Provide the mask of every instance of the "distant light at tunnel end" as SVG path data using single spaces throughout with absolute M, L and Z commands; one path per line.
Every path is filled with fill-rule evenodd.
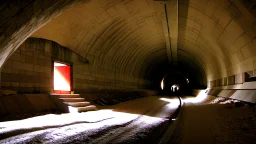
M 161 88 L 163 91 L 164 87 L 164 77 L 161 82 Z

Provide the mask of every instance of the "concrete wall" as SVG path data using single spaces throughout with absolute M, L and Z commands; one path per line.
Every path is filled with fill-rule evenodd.
M 179 0 L 179 49 L 183 49 L 195 57 L 204 68 L 207 75 L 208 85 L 210 87 L 211 81 L 235 75 L 256 69 L 255 37 L 256 31 L 255 22 L 255 2 L 247 0 L 211 0 L 207 1 L 203 0 Z
M 50 113 L 54 112 L 57 113 L 61 112 L 53 98 L 48 94 L 16 94 L 12 95 L 6 95 L 0 96 L 0 121 L 4 121 L 6 120 L 23 118 L 30 117 L 33 115 L 37 115 Z M 120 97 L 124 97 L 137 96 L 144 97 L 148 96 L 157 95 L 158 93 L 157 91 L 149 90 L 142 90 L 140 91 L 108 91 L 86 92 L 82 93 L 79 95 L 87 100 L 85 101 L 89 101 L 92 103 L 96 100 L 101 98 L 110 99 Z M 14 115 L 18 115 L 17 117 Z M 1 90 L 0 93 L 1 95 Z M 18 117 L 21 116 L 23 117 Z
M 50 98 L 48 94 L 16 94 L 18 95 L 1 96 L 0 99 L 0 116 L 4 116 L 8 115 L 29 113 L 48 112 L 57 111 L 57 107 L 55 106 L 53 102 Z M 0 120 L 2 119 L 1 117 Z
M 74 51 L 88 57 L 89 60 L 94 58 L 89 57 L 102 57 L 96 62 L 99 66 L 103 63 L 107 63 L 107 68 L 112 66 L 119 71 L 117 74 L 127 73 L 143 77 L 148 71 L 148 69 L 153 69 L 166 59 L 166 50 L 165 46 L 166 42 L 163 29 L 162 18 L 163 6 L 161 2 L 157 1 L 144 1 L 138 0 L 118 1 L 101 0 L 103 1 L 75 0 L 59 0 L 51 1 L 41 0 L 25 1 L 14 0 L 10 1 L 1 1 L 0 12 L 1 12 L 0 27 L 0 66 L 4 63 L 26 38 L 32 35 L 41 38 L 50 39 L 70 48 Z M 208 1 L 202 0 L 180 0 L 178 12 L 178 54 L 182 51 L 191 55 L 191 60 L 198 65 L 201 65 L 207 76 L 208 84 L 212 81 L 256 69 L 256 54 L 255 52 L 256 36 L 255 2 L 246 0 L 212 0 Z M 169 10 L 168 15 L 176 15 Z M 171 1 L 168 5 L 172 5 Z
M 235 75 L 231 75 L 226 77 L 221 78 L 211 81 L 210 82 L 209 88 L 210 86 L 210 88 L 219 87 L 232 87 L 234 85 L 242 84 L 246 82 L 254 81 L 256 80 L 255 75 L 256 77 L 256 69 L 248 71 L 241 73 L 239 73 Z
M 256 82 L 246 82 L 242 84 L 237 84 L 228 86 L 224 86 L 216 87 L 207 91 L 207 94 L 210 95 L 222 97 L 228 98 L 235 99 L 243 101 L 252 103 L 256 103 Z
M 33 38 L 29 38 L 22 44 L 6 62 L 3 66 L 1 70 L 1 89 L 8 89 L 17 91 L 20 93 L 47 93 L 52 91 L 53 84 L 52 75 L 52 60 L 56 60 L 73 64 L 73 88 L 75 92 L 88 91 L 97 91 L 106 89 L 111 90 L 135 90 L 143 88 L 147 85 L 147 81 L 143 81 L 132 76 L 120 73 L 111 67 L 105 67 L 103 62 L 99 68 L 95 66 L 96 57 L 89 61 L 85 58 L 74 52 L 54 42 L 48 40 Z
M 1 89 L 9 89 L 14 90 L 20 92 L 28 93 L 49 92 L 51 91 L 52 84 L 51 63 L 51 49 L 53 45 L 51 42 L 45 43 L 41 40 L 32 39 L 28 39 L 27 41 L 20 46 L 6 62 L 2 67 L 1 76 Z
M 143 97 L 156 95 L 160 93 L 158 91 L 150 90 L 140 90 L 138 91 L 104 91 L 84 92 L 80 93 L 80 96 L 84 98 L 88 101 L 93 102 L 95 100 L 103 98 L 111 99 L 112 98 L 132 96 L 139 96 Z

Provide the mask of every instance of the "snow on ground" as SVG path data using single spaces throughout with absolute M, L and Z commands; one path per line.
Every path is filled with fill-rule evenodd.
M 168 121 L 171 116 L 179 106 L 179 102 L 178 98 L 162 97 L 152 96 L 118 104 L 101 110 L 83 113 L 65 114 L 58 115 L 54 114 L 50 114 L 21 120 L 5 122 L 0 122 L 0 143 L 93 143 L 97 144 L 102 143 L 141 143 L 152 139 L 152 133 L 158 132 Z
M 205 144 L 218 143 L 245 144 L 256 143 L 256 109 L 255 105 L 243 103 L 239 101 L 235 100 L 214 97 L 205 95 L 203 99 L 199 102 L 193 101 L 191 97 L 184 98 L 185 104 L 179 123 L 171 138 L 170 143 L 175 144 L 181 143 L 188 144 L 186 143 L 194 144 L 192 143 L 201 144 L 201 143 Z

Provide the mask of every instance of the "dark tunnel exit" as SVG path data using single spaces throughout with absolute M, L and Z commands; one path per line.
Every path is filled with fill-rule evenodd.
M 161 82 L 161 86 L 164 86 L 160 88 L 162 89 L 162 93 L 170 95 L 189 94 L 192 89 L 190 85 L 187 80 L 189 79 L 181 73 L 177 71 L 172 71 L 166 74 Z
M 157 89 L 155 90 L 161 91 L 162 94 L 173 95 L 178 95 L 176 94 L 183 95 L 191 95 L 194 88 L 195 89 L 203 89 L 207 88 L 207 81 L 205 72 L 199 64 L 191 63 L 190 64 L 187 60 L 186 62 L 179 62 L 176 66 L 172 66 L 167 63 L 167 62 L 159 64 L 153 71 L 153 73 L 150 78 L 152 81 L 152 89 Z M 178 87 L 178 92 L 172 92 L 172 86 L 174 86 L 177 85 Z

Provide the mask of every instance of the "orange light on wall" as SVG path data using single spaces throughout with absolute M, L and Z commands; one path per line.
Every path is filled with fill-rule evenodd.
M 69 91 L 71 90 L 70 82 L 71 80 L 71 76 L 70 78 L 71 71 L 70 66 L 64 64 L 58 63 L 55 62 L 54 65 L 54 90 Z

